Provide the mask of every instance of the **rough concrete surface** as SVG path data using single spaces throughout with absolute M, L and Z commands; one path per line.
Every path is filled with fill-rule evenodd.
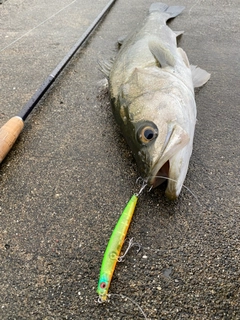
M 25 319 L 53 320 L 68 319 L 143 319 L 141 312 L 131 301 L 115 295 L 105 304 L 98 304 L 96 290 L 102 257 L 110 235 L 120 213 L 133 192 L 139 191 L 135 181 L 138 176 L 134 160 L 113 119 L 107 94 L 100 90 L 98 83 L 103 77 L 98 68 L 98 60 L 112 58 L 117 50 L 116 40 L 137 25 L 146 15 L 152 0 L 118 0 L 105 19 L 82 50 L 78 53 L 25 123 L 25 128 L 11 151 L 0 167 L 0 320 Z M 187 53 L 191 63 L 197 64 L 212 74 L 210 81 L 196 93 L 198 112 L 193 154 L 185 184 L 197 197 L 200 205 L 191 193 L 185 188 L 176 202 L 165 200 L 163 186 L 141 196 L 128 235 L 143 246 L 139 254 L 132 248 L 122 263 L 117 264 L 110 290 L 110 294 L 123 294 L 139 304 L 149 319 L 173 320 L 186 319 L 203 320 L 216 319 L 240 319 L 239 198 L 239 128 L 240 4 L 237 0 L 180 0 L 166 3 L 186 6 L 185 11 L 170 23 L 172 30 L 185 30 L 179 44 Z M 33 0 L 6 0 L 0 6 L 0 126 L 17 113 L 109 1 Z

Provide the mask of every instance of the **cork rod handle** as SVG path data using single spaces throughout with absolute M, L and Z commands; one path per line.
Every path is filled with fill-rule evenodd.
M 24 126 L 24 123 L 21 117 L 17 116 L 13 117 L 4 124 L 0 129 L 0 163 L 1 163 L 10 150 L 17 139 L 22 130 Z

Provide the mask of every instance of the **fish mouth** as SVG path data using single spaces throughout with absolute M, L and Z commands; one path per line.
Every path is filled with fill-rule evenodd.
M 149 180 L 149 184 L 150 184 L 152 188 L 156 188 L 157 187 L 167 180 L 169 176 L 170 164 L 169 160 L 165 162 L 164 165 L 162 165 L 155 175 L 151 176 Z
M 162 183 L 169 178 L 172 157 L 175 155 L 189 143 L 189 135 L 182 127 L 175 123 L 169 123 L 166 137 L 160 155 L 152 167 L 149 177 L 148 183 L 154 188 L 158 186 Z

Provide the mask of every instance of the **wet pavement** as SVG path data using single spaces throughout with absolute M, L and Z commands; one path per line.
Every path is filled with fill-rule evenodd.
M 185 30 L 179 44 L 187 53 L 191 64 L 197 64 L 212 74 L 210 81 L 196 93 L 198 112 L 193 154 L 185 184 L 198 199 L 184 188 L 178 200 L 170 203 L 165 197 L 163 187 L 141 195 L 128 235 L 143 246 L 139 254 L 132 248 L 123 262 L 117 265 L 110 290 L 112 297 L 108 303 L 98 304 L 96 290 L 102 257 L 110 235 L 124 206 L 132 194 L 140 189 L 135 183 L 138 176 L 135 162 L 113 119 L 107 93 L 99 88 L 98 82 L 104 78 L 98 68 L 98 60 L 112 58 L 117 50 L 116 40 L 137 25 L 146 15 L 152 1 L 136 0 L 129 2 L 118 0 L 105 19 L 82 50 L 76 55 L 48 93 L 27 120 L 23 132 L 0 168 L 0 318 L 4 320 L 23 319 L 143 319 L 143 315 L 134 303 L 115 294 L 123 294 L 140 305 L 148 319 L 235 319 L 240 319 L 240 248 L 239 157 L 239 76 L 240 66 L 239 49 L 240 5 L 238 1 L 224 0 L 166 2 L 172 4 L 186 5 L 185 11 L 170 23 L 172 30 Z M 55 0 L 51 1 L 29 0 L 6 0 L 0 6 L 0 98 L 0 126 L 19 111 L 109 1 L 77 1 Z

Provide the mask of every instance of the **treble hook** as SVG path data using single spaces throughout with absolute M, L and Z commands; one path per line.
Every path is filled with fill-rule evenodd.
M 142 185 L 139 192 L 137 193 L 136 194 L 137 197 L 139 197 L 139 196 L 145 188 L 147 186 L 147 182 L 142 178 L 140 176 L 136 181 L 136 183 L 140 183 L 141 181 Z
M 123 260 L 126 255 L 130 249 L 131 248 L 134 246 L 138 246 L 137 254 L 138 253 L 139 253 L 141 249 L 141 245 L 139 243 L 135 243 L 134 244 L 133 239 L 132 237 L 129 241 L 128 247 L 127 248 L 124 254 L 118 258 L 118 262 L 123 262 Z

